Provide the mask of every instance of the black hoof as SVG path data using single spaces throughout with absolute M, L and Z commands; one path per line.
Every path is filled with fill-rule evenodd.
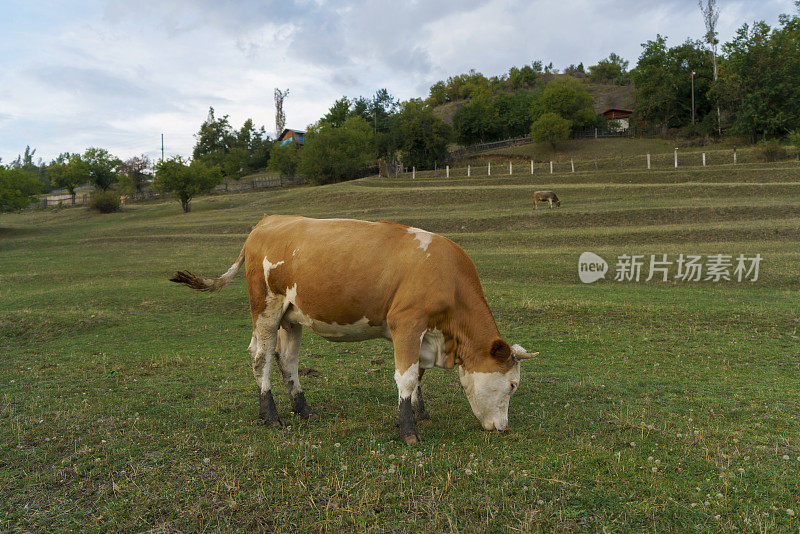
M 259 415 L 264 425 L 275 427 L 283 426 L 283 423 L 278 415 L 274 399 L 270 390 L 259 394 Z

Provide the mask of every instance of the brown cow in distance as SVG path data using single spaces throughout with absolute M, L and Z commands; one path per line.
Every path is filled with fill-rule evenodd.
M 277 361 L 291 399 L 293 411 L 305 419 L 313 415 L 300 385 L 298 373 L 299 348 L 303 326 L 330 341 L 357 341 L 381 337 L 393 341 L 395 356 L 395 380 L 399 395 L 398 420 L 400 438 L 410 444 L 419 441 L 414 411 L 420 419 L 427 419 L 420 384 L 424 370 L 436 367 L 452 368 L 458 364 L 460 380 L 476 417 L 486 430 L 504 430 L 508 424 L 509 398 L 520 383 L 520 360 L 535 356 L 518 345 L 511 346 L 502 339 L 484 295 L 474 264 L 460 247 L 448 239 L 426 231 L 396 223 L 337 219 L 320 220 L 295 216 L 267 215 L 250 233 L 236 262 L 218 279 L 204 279 L 187 272 L 179 272 L 172 280 L 198 290 L 215 291 L 229 282 L 241 267 L 245 266 L 253 326 L 249 349 L 259 390 L 259 413 L 265 424 L 281 425 L 272 394 L 270 374 L 273 356 Z
M 551 209 L 552 209 L 554 202 L 558 208 L 561 204 L 561 202 L 553 191 L 535 191 L 534 194 L 534 203 L 535 209 L 538 209 L 538 202 L 548 202 Z

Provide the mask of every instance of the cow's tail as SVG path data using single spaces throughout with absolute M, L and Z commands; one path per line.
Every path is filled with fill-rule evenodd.
M 244 262 L 245 252 L 245 248 L 243 247 L 236 262 L 229 268 L 227 272 L 217 278 L 210 279 L 208 278 L 202 278 L 188 271 L 178 271 L 170 281 L 178 283 L 184 284 L 193 289 L 200 291 L 215 291 L 220 289 L 228 283 L 237 273 Z

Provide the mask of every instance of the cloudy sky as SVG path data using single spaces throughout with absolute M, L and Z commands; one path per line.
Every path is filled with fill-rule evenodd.
M 540 58 L 561 68 L 578 61 L 590 66 L 613 50 L 634 64 L 644 42 L 661 32 L 672 45 L 705 33 L 696 0 L 522 0 L 396 1 L 187 0 L 36 0 L 0 0 L 0 158 L 6 163 L 30 145 L 47 161 L 62 151 L 81 152 L 88 146 L 103 146 L 122 158 L 142 153 L 154 156 L 160 153 L 160 134 L 165 133 L 166 154 L 191 154 L 195 133 L 213 105 L 218 115 L 227 114 L 236 128 L 249 116 L 274 136 L 274 87 L 291 90 L 285 104 L 288 127 L 303 128 L 320 117 L 337 97 L 370 95 L 383 86 L 400 99 L 425 96 L 432 82 L 475 68 L 489 77 Z M 795 12 L 792 0 L 718 0 L 722 12 L 719 23 L 720 38 L 724 43 L 744 21 L 763 20 L 775 25 L 780 13 Z

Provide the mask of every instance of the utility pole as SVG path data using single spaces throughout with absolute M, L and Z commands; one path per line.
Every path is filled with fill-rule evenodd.
M 163 164 L 164 158 L 164 135 L 162 132 L 161 137 L 161 160 Z
M 693 70 L 691 73 L 691 102 L 692 122 L 693 126 L 695 123 L 695 106 L 694 83 L 694 79 L 695 73 Z

